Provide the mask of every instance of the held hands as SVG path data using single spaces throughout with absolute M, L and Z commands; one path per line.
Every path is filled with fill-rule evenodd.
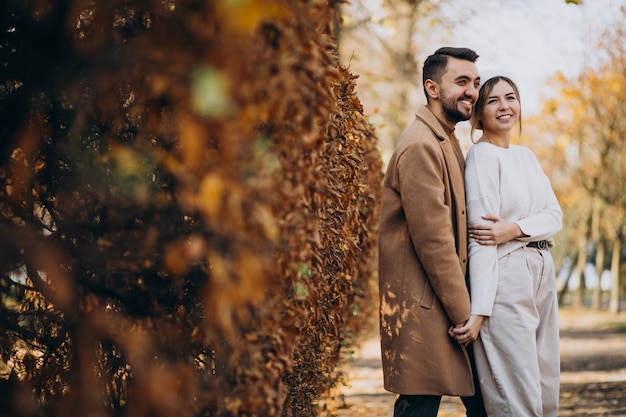
M 525 236 L 524 234 L 516 223 L 509 223 L 497 215 L 489 214 L 481 217 L 484 219 L 493 223 L 489 224 L 478 224 L 470 225 L 469 230 L 469 236 L 481 245 L 489 246 L 493 246 L 508 242 L 517 238 Z
M 449 328 L 448 332 L 450 336 L 460 344 L 466 346 L 478 338 L 480 330 L 484 317 L 480 315 L 472 315 L 468 321 L 464 324 L 458 324 Z
M 524 234 L 516 223 L 509 223 L 499 216 L 490 214 L 481 217 L 484 220 L 493 222 L 485 225 L 478 224 L 470 225 L 469 230 L 469 236 L 481 245 L 490 246 L 498 245 L 525 236 Z M 478 338 L 484 317 L 480 315 L 471 315 L 468 321 L 463 324 L 458 324 L 450 327 L 448 331 L 449 335 L 460 344 L 466 346 Z

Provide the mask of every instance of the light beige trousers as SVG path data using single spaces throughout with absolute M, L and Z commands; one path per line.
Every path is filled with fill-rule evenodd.
M 492 417 L 557 417 L 560 380 L 560 361 L 558 315 L 554 262 L 549 251 L 523 247 L 499 259 L 499 281 L 492 315 L 483 321 L 479 338 L 475 343 L 474 350 L 477 369 L 487 414 Z

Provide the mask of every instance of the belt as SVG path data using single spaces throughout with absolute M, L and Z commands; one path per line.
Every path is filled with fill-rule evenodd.
M 542 241 L 537 241 L 529 242 L 526 246 L 530 248 L 534 248 L 542 250 L 547 250 L 549 247 L 548 242 L 545 240 L 540 240 Z

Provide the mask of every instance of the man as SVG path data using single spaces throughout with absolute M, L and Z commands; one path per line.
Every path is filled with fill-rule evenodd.
M 383 187 L 379 247 L 380 328 L 385 389 L 398 394 L 394 409 L 394 417 L 437 416 L 442 395 L 461 396 L 470 417 L 485 416 L 483 403 L 474 380 L 470 355 L 463 344 L 456 343 L 448 334 L 449 328 L 463 326 L 470 317 L 470 300 L 466 281 L 467 259 L 467 232 L 464 181 L 464 156 L 453 130 L 457 123 L 469 119 L 478 94 L 479 76 L 475 63 L 478 55 L 470 49 L 443 47 L 426 59 L 423 69 L 423 84 L 428 104 L 418 110 L 415 120 L 402 134 L 388 165 Z

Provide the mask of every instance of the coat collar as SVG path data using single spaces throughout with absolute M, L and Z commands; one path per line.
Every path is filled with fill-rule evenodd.
M 417 110 L 416 115 L 417 118 L 424 122 L 439 139 L 441 141 L 448 140 L 453 133 L 453 130 L 443 124 L 425 104 Z

